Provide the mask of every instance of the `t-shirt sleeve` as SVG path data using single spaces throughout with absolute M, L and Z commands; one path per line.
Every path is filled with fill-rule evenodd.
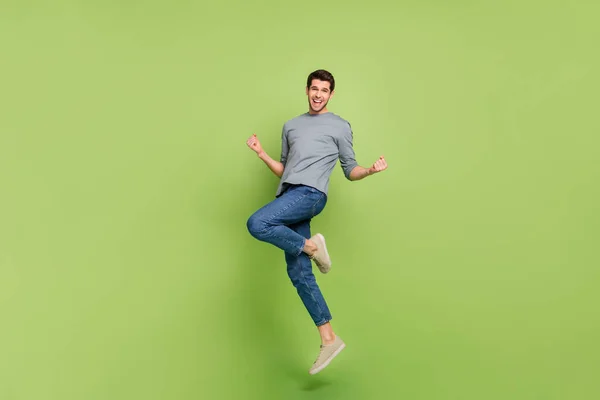
M 341 167 L 343 171 L 346 178 L 350 180 L 350 173 L 358 164 L 355 158 L 355 153 L 353 147 L 353 135 L 352 128 L 348 122 L 347 128 L 343 130 L 341 138 L 338 142 L 339 156 Z
M 282 129 L 281 142 L 281 151 L 280 162 L 285 166 L 286 163 L 289 150 L 288 142 L 287 137 L 287 130 L 285 124 Z

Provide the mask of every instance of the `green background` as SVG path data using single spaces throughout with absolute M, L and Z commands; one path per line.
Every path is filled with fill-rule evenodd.
M 596 399 L 600 397 L 599 257 L 596 247 L 600 238 L 598 140 L 599 6 L 595 2 L 521 1 L 282 2 L 102 1 L 3 1 L 0 14 L 0 317 L 0 396 L 1 400 L 92 399 L 466 399 Z M 328 108 L 352 122 L 358 163 L 366 167 L 385 154 L 390 169 L 360 182 L 346 182 L 338 163 L 332 177 L 328 206 L 313 222 L 313 230 L 325 233 L 334 264 L 330 275 L 316 275 L 332 310 L 334 328 L 349 347 L 321 375 L 307 375 L 318 351 L 319 337 L 287 277 L 282 251 L 251 238 L 244 223 L 251 213 L 273 198 L 278 181 L 244 143 L 255 132 L 271 156 L 278 157 L 282 123 L 308 109 L 304 89 L 307 74 L 318 67 L 332 70 L 339 86 Z

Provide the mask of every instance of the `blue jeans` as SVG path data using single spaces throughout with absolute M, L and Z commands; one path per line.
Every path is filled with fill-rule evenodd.
M 311 237 L 310 224 L 311 219 L 320 213 L 325 207 L 327 200 L 326 194 L 312 187 L 301 185 L 293 185 L 281 195 L 255 212 L 247 221 L 247 229 L 253 237 L 264 242 L 270 243 L 283 250 L 284 252 L 288 275 L 300 298 L 317 327 L 326 323 L 332 319 L 330 312 L 314 276 L 311 261 L 307 254 L 303 252 L 305 241 Z

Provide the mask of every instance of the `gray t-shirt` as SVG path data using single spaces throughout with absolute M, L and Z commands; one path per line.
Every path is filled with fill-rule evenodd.
M 277 189 L 276 197 L 280 196 L 288 185 L 300 184 L 310 186 L 327 194 L 330 176 L 339 158 L 344 175 L 348 180 L 351 171 L 357 164 L 353 147 L 353 134 L 350 123 L 339 116 L 330 112 L 314 115 L 307 112 L 288 121 L 283 125 L 280 163 L 284 164 L 284 171 Z

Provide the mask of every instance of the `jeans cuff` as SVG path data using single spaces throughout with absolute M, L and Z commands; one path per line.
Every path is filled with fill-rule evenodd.
M 305 238 L 303 238 L 302 244 L 300 246 L 296 254 L 295 253 L 296 257 L 300 256 L 303 252 L 305 244 L 307 239 Z

